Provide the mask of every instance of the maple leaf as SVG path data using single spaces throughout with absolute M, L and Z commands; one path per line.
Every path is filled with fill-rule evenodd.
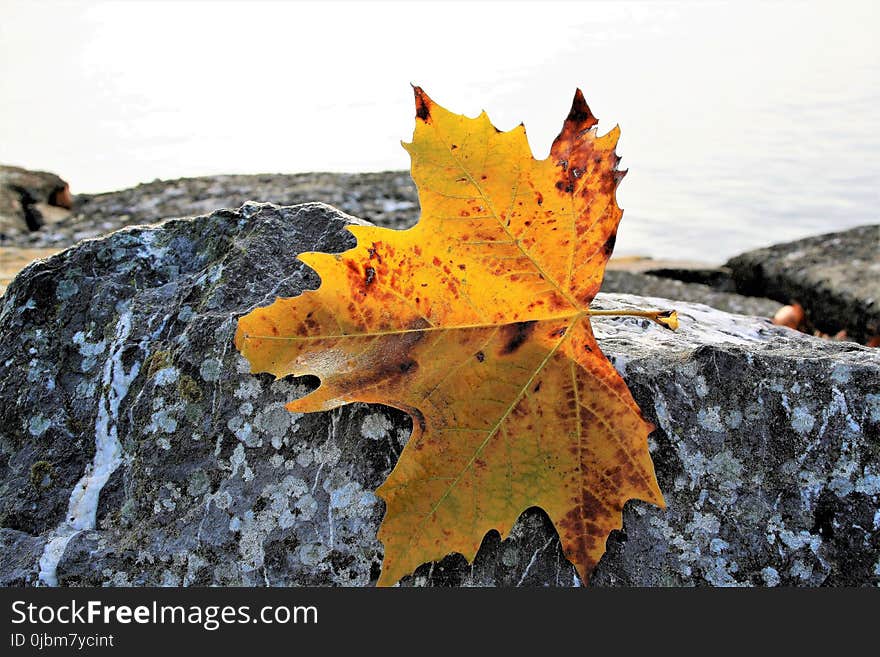
M 316 391 L 287 405 L 294 412 L 324 411 L 353 402 L 383 403 L 410 413 L 414 430 L 393 471 L 377 491 L 387 507 L 379 532 L 385 554 L 379 585 L 393 584 L 422 564 L 458 551 L 471 562 L 488 530 L 496 529 L 504 539 L 521 513 L 533 505 L 544 509 L 557 527 L 564 551 L 585 582 L 604 551 L 608 532 L 622 526 L 622 505 L 633 498 L 664 505 L 646 443 L 653 426 L 645 421 L 622 378 L 601 352 L 591 329 L 589 304 L 599 289 L 622 214 L 614 195 L 622 175 L 615 152 L 619 129 L 598 137 L 595 119 L 579 90 L 547 160 L 534 160 L 522 125 L 504 133 L 493 127 L 485 113 L 473 119 L 447 112 L 416 86 L 416 128 L 408 149 L 421 206 L 421 219 L 412 229 L 401 231 L 369 226 L 350 226 L 358 245 L 342 254 L 306 253 L 299 258 L 321 275 L 321 287 L 253 311 L 240 319 L 234 342 L 256 373 L 318 376 L 322 382 Z M 669 313 L 641 312 L 670 327 L 676 320 Z

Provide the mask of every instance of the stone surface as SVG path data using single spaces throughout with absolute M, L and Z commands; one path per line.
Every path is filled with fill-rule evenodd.
M 818 236 L 748 252 L 732 259 L 725 265 L 730 269 L 738 292 L 749 295 L 766 296 L 784 303 L 798 302 L 803 306 L 812 325 L 830 335 L 844 328 L 851 338 L 864 342 L 868 337 L 880 334 L 880 225 L 858 227 L 846 231 Z
M 32 582 L 34 564 L 38 562 L 46 543 L 46 539 L 26 533 L 5 528 L 0 528 L 0 586 L 25 586 Z
M 408 227 L 417 221 L 419 209 L 417 193 L 408 171 L 370 173 L 326 173 L 227 175 L 171 180 L 158 180 L 127 189 L 100 194 L 75 196 L 75 211 L 63 221 L 54 223 L 45 230 L 17 236 L 9 242 L 19 246 L 55 247 L 71 245 L 82 239 L 97 237 L 126 226 L 152 223 L 166 218 L 194 216 L 221 208 L 237 208 L 247 201 L 258 200 L 284 205 L 318 201 L 333 205 L 345 212 L 381 225 L 397 228 Z
M 311 389 L 314 381 L 252 376 L 231 343 L 237 317 L 280 296 L 291 296 L 319 282 L 294 256 L 304 250 L 340 251 L 354 242 L 343 228 L 349 218 L 320 203 L 287 208 L 249 203 L 240 209 L 120 231 L 30 265 L 8 288 L 0 318 L 0 583 L 80 585 L 370 585 L 378 576 L 383 549 L 375 537 L 384 506 L 373 492 L 391 470 L 411 430 L 408 417 L 390 408 L 357 404 L 324 414 L 292 415 L 282 403 Z M 854 344 L 823 341 L 700 305 L 675 302 L 683 321 L 677 334 L 637 319 L 595 319 L 598 341 L 625 377 L 647 418 L 658 426 L 650 441 L 667 510 L 634 501 L 625 507 L 624 531 L 614 532 L 592 582 L 597 585 L 863 585 L 880 583 L 880 355 Z M 506 542 L 490 532 L 472 566 L 455 554 L 419 568 L 403 585 L 574 585 L 578 582 L 543 511 L 525 511 Z M 597 305 L 669 306 L 671 301 L 605 293 Z

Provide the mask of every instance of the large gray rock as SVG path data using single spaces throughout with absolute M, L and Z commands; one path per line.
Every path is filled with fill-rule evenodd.
M 805 308 L 808 320 L 817 328 L 829 334 L 845 329 L 851 338 L 861 341 L 880 334 L 880 225 L 856 227 L 847 231 L 816 236 L 745 253 L 730 260 L 726 265 L 730 270 L 738 292 L 748 295 L 769 297 L 785 303 L 798 302 Z
M 384 505 L 373 493 L 392 468 L 411 430 L 408 417 L 384 406 L 351 405 L 327 414 L 292 415 L 282 403 L 306 392 L 314 382 L 252 375 L 232 344 L 237 317 L 280 296 L 291 296 L 319 282 L 295 257 L 297 251 L 341 251 L 354 242 L 343 226 L 351 219 L 320 203 L 287 208 L 247 203 L 239 210 L 123 230 L 30 265 L 9 287 L 0 312 L 0 518 L 0 583 L 82 585 L 367 585 L 376 581 L 383 552 L 376 536 Z M 880 584 L 880 355 L 857 345 L 822 341 L 699 305 L 613 294 L 600 296 L 599 305 L 678 306 L 683 326 L 676 334 L 636 319 L 595 319 L 598 340 L 623 374 L 647 417 L 659 427 L 649 441 L 668 509 L 631 501 L 626 506 L 623 532 L 614 532 L 592 582 L 598 585 L 759 585 Z M 421 567 L 402 584 L 572 585 L 578 582 L 543 511 L 524 512 L 507 541 L 490 532 L 472 566 L 456 555 Z

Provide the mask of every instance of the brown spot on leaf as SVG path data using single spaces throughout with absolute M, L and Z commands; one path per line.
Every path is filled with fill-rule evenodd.
M 568 307 L 568 302 L 559 295 L 555 294 L 550 297 L 550 307 L 555 310 L 560 310 L 564 309 Z
M 565 194 L 569 194 L 573 191 L 573 187 L 571 183 L 566 180 L 560 180 L 555 183 L 556 189 Z
M 412 407 L 406 409 L 408 413 L 412 416 L 414 421 L 419 427 L 424 434 L 426 427 L 426 423 L 424 415 L 419 409 Z
M 397 382 L 407 377 L 415 375 L 419 367 L 417 362 L 410 355 L 417 344 L 424 339 L 425 333 L 417 329 L 424 328 L 425 323 L 423 319 L 412 323 L 412 327 L 409 331 L 391 336 L 384 336 L 381 354 L 376 354 L 372 367 L 361 369 L 347 381 L 346 388 L 350 391 L 362 390 L 383 383 Z
M 414 359 L 409 359 L 397 365 L 398 369 L 402 374 L 406 374 L 411 372 L 418 368 L 418 364 Z
M 610 257 L 613 251 L 614 247 L 616 243 L 616 232 L 613 232 L 606 241 L 603 246 L 603 251 L 606 257 Z
M 534 319 L 529 321 L 519 322 L 501 327 L 500 332 L 504 341 L 500 354 L 507 355 L 515 353 L 528 339 L 534 331 L 537 322 Z
M 370 260 L 375 259 L 381 264 L 382 262 L 382 258 L 378 251 L 378 246 L 376 242 L 373 242 L 371 246 L 367 248 Z

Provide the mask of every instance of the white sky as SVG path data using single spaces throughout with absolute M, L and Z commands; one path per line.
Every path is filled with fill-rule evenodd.
M 685 211 L 702 221 L 722 221 L 720 201 L 763 205 L 781 196 L 801 205 L 805 194 L 815 194 L 816 222 L 832 207 L 852 215 L 853 194 L 842 194 L 834 175 L 859 175 L 879 184 L 877 88 L 880 57 L 877 2 L 792 3 L 406 2 L 51 2 L 47 0 L 0 0 L 0 162 L 51 170 L 69 180 L 75 192 L 111 190 L 151 179 L 220 173 L 290 172 L 312 170 L 359 171 L 408 168 L 408 159 L 399 142 L 412 136 L 413 116 L 410 82 L 420 83 L 435 100 L 453 111 L 473 115 L 483 108 L 502 130 L 524 121 L 536 156 L 544 156 L 565 115 L 575 87 L 582 87 L 604 133 L 618 122 L 623 135 L 618 151 L 631 171 L 620 191 L 621 205 L 650 221 L 667 221 Z M 866 190 L 856 191 L 860 204 L 878 200 Z

